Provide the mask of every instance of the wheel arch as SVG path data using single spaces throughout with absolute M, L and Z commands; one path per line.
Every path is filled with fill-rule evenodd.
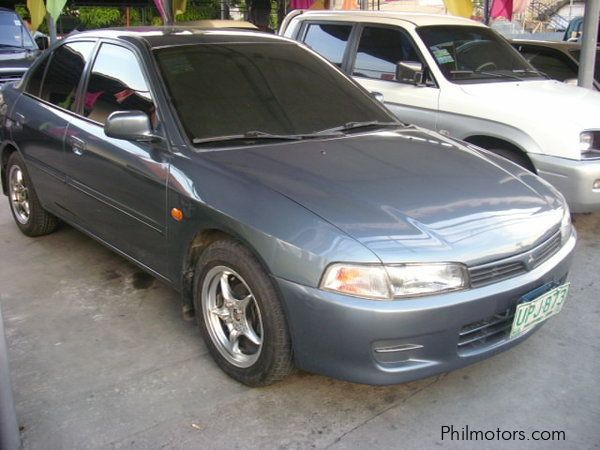
M 195 233 L 187 246 L 183 256 L 182 267 L 181 292 L 183 297 L 184 313 L 193 313 L 193 291 L 195 268 L 196 261 L 207 247 L 214 242 L 227 239 L 238 241 L 254 256 L 265 272 L 270 278 L 272 275 L 271 271 L 265 261 L 255 247 L 238 233 L 233 230 L 223 227 L 213 226 L 199 230 Z M 275 283 L 275 288 L 280 295 L 278 286 Z
M 6 167 L 8 163 L 8 160 L 11 154 L 18 151 L 17 146 L 12 143 L 6 143 L 0 150 L 0 182 L 2 187 L 2 191 L 4 195 L 8 195 L 6 175 Z
M 534 173 L 537 173 L 536 169 L 528 155 L 526 150 L 517 144 L 508 140 L 487 135 L 472 135 L 463 139 L 464 141 L 483 148 L 487 150 L 501 149 L 522 156 L 528 163 L 528 169 Z

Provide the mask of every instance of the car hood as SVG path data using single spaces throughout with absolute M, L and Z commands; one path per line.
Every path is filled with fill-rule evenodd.
M 495 163 L 480 154 L 438 134 L 414 129 L 378 132 L 349 137 L 204 152 L 203 156 L 239 176 L 264 185 L 278 192 L 323 218 L 369 248 L 384 262 L 451 260 L 473 264 L 521 252 L 544 239 L 557 230 L 561 219 L 560 201 L 554 190 L 535 176 L 508 162 Z
M 568 122 L 575 125 L 577 129 L 598 128 L 600 124 L 600 92 L 587 89 L 552 80 L 532 80 L 519 82 L 484 83 L 461 85 L 462 90 L 468 94 L 487 104 L 493 104 L 495 108 L 501 108 L 503 104 L 509 111 L 514 121 L 525 120 L 531 121 L 532 116 L 539 124 L 547 127 L 553 122 L 560 126 Z M 506 99 L 518 99 L 513 102 Z

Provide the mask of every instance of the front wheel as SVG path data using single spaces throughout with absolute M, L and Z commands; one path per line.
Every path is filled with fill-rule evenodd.
M 293 367 L 291 344 L 287 324 L 281 303 L 271 280 L 253 255 L 239 242 L 231 240 L 213 242 L 200 256 L 197 263 L 194 291 L 194 299 L 199 328 L 212 356 L 220 367 L 233 378 L 249 386 L 264 386 L 280 380 L 290 373 Z
M 8 196 L 12 214 L 16 224 L 25 235 L 32 237 L 48 234 L 55 230 L 59 222 L 56 217 L 44 210 L 38 198 L 22 158 L 17 152 L 13 152 L 9 157 L 6 169 L 7 177 Z

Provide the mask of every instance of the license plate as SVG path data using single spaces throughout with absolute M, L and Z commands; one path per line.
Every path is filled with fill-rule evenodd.
M 565 283 L 546 292 L 532 300 L 521 303 L 517 306 L 510 335 L 510 339 L 528 331 L 537 324 L 560 312 L 565 302 L 569 289 L 570 283 Z

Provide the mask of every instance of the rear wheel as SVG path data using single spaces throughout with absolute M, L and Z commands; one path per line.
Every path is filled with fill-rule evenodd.
M 7 177 L 8 196 L 12 214 L 15 221 L 20 230 L 26 235 L 33 237 L 48 234 L 55 230 L 58 224 L 57 218 L 43 209 L 40 203 L 23 161 L 18 152 L 13 152 L 9 157 L 6 169 Z
M 211 354 L 222 370 L 235 379 L 249 386 L 261 386 L 271 384 L 280 380 L 290 373 L 293 367 L 291 345 L 287 324 L 281 303 L 272 282 L 254 256 L 239 242 L 231 240 L 213 242 L 200 256 L 197 263 L 194 290 L 194 299 L 198 324 L 202 334 Z

